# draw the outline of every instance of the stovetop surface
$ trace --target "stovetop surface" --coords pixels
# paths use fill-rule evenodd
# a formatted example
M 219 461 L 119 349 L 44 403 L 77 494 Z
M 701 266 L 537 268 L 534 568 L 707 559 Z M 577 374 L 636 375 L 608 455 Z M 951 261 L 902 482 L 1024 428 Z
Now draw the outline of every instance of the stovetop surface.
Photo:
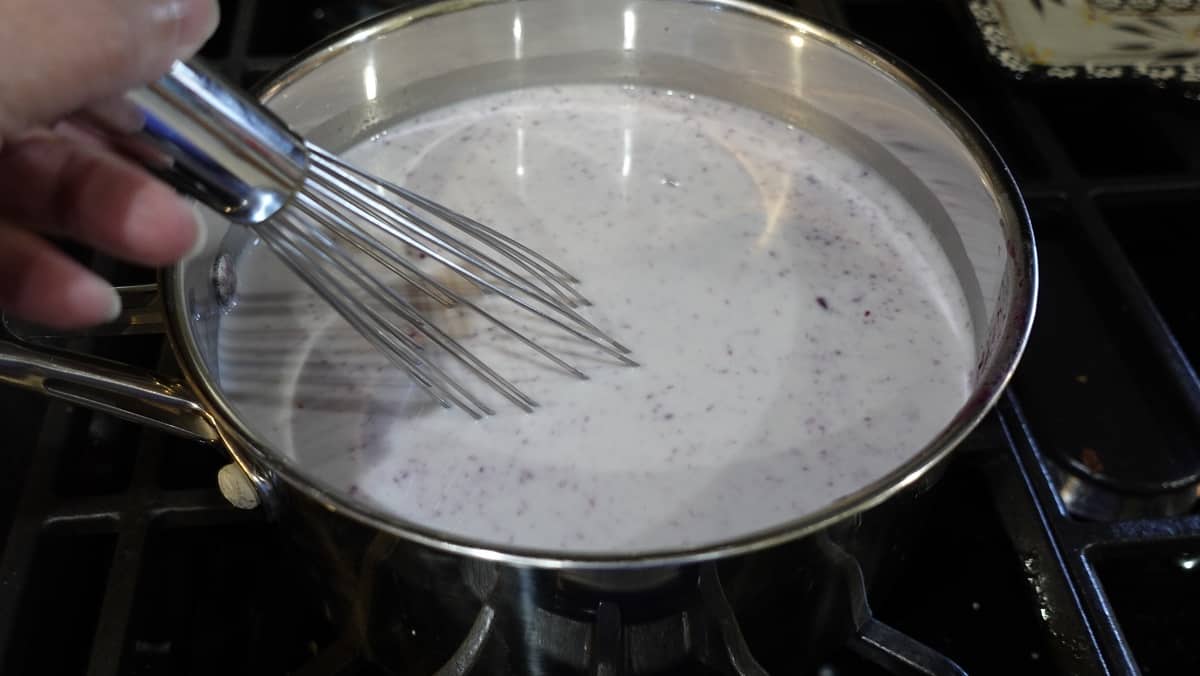
M 962 3 L 936 0 L 825 0 L 785 3 L 850 29 L 915 65 L 964 106 L 993 140 L 1022 185 L 1038 239 L 1042 278 L 1039 318 L 1025 360 L 999 409 L 970 437 L 931 496 L 936 504 L 920 545 L 902 566 L 895 592 L 873 607 L 879 619 L 950 658 L 969 674 L 1200 674 L 1200 652 L 1194 649 L 1200 615 L 1189 601 L 1200 593 L 1200 520 L 1194 505 L 1200 466 L 1200 384 L 1192 365 L 1200 361 L 1200 316 L 1193 259 L 1200 243 L 1200 104 L 1142 86 L 1014 83 L 986 59 Z M 95 413 L 0 388 L 6 442 L 0 462 L 0 674 L 372 674 L 389 672 L 345 651 L 343 637 L 313 587 L 290 563 L 280 537 L 257 514 L 228 507 L 215 490 L 215 473 L 225 462 L 220 452 Z M 399 2 L 224 2 L 225 22 L 203 54 L 218 68 L 249 86 L 293 54 L 342 26 Z M 159 371 L 174 368 L 160 336 L 92 339 L 75 346 Z M 829 658 L 819 675 L 921 673 L 874 666 L 847 649 Z M 117 283 L 149 283 L 153 274 L 71 249 Z

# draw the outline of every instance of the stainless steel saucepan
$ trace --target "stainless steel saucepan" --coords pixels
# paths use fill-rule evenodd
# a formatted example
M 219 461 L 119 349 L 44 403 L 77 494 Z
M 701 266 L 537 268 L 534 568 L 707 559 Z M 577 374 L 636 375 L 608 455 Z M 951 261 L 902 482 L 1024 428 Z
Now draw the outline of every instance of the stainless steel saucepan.
M 759 667 L 790 673 L 793 658 L 775 655 L 757 633 L 788 633 L 796 655 L 813 656 L 857 633 L 891 652 L 920 653 L 919 647 L 883 640 L 891 635 L 869 617 L 862 594 L 887 579 L 878 562 L 886 551 L 902 545 L 922 488 L 932 481 L 940 464 L 995 403 L 1020 357 L 1034 314 L 1037 275 L 1032 229 L 1012 178 L 983 135 L 942 92 L 896 60 L 837 31 L 738 0 L 449 0 L 390 14 L 356 27 L 311 50 L 260 90 L 261 98 L 282 118 L 320 144 L 337 151 L 370 136 L 403 117 L 484 93 L 542 84 L 616 82 L 676 89 L 733 101 L 804 126 L 858 157 L 891 181 L 935 230 L 967 294 L 979 348 L 974 392 L 937 438 L 889 475 L 834 503 L 770 530 L 703 547 L 623 555 L 504 548 L 471 541 L 391 517 L 323 484 L 254 434 L 236 405 L 221 392 L 216 337 L 237 293 L 233 264 L 254 235 L 242 228 L 219 226 L 203 255 L 161 273 L 158 287 L 129 295 L 120 329 L 142 329 L 161 318 L 185 377 L 179 383 L 125 367 L 16 342 L 0 342 L 0 380 L 227 448 L 241 472 L 224 477 L 230 485 L 242 483 L 241 502 L 276 515 L 311 557 L 375 658 L 399 665 L 460 674 L 469 666 L 520 673 L 531 663 L 598 669 L 601 620 L 616 610 L 627 627 L 653 627 L 663 652 L 680 635 L 691 652 L 707 650 L 754 673 Z M 794 609 L 787 623 L 759 626 L 783 604 Z M 413 621 L 437 629 L 412 638 Z M 629 629 L 625 641 L 651 640 Z

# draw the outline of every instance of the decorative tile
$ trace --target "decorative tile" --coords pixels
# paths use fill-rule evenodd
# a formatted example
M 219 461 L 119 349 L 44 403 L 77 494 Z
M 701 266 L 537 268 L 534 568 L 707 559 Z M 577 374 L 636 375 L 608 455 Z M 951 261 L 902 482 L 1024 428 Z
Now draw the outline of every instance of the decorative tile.
M 1180 87 L 1189 97 L 1200 98 L 1200 0 L 969 0 L 970 12 L 992 59 L 1018 78 L 1060 80 L 1076 79 L 1106 81 L 1140 80 L 1158 85 Z

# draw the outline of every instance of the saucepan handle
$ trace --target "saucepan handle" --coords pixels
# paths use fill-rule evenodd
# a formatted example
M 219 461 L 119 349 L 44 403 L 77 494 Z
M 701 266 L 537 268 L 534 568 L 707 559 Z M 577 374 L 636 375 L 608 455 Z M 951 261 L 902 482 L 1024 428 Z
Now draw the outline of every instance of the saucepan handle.
M 104 327 L 84 333 L 55 332 L 23 323 L 6 316 L 3 321 L 10 334 L 19 340 L 0 340 L 0 382 L 12 385 L 94 409 L 190 439 L 211 443 L 218 441 L 220 437 L 210 415 L 194 397 L 186 384 L 126 365 L 92 356 L 74 353 L 35 343 L 47 340 L 86 335 L 120 335 L 161 332 L 163 324 L 157 286 L 146 285 L 120 288 L 124 308 L 121 317 Z
M 14 337 L 26 342 L 56 341 L 73 338 L 122 335 L 161 334 L 166 330 L 160 291 L 157 284 L 118 286 L 117 291 L 121 299 L 122 314 L 109 323 L 79 331 L 57 330 L 26 322 L 6 315 L 2 317 L 4 328 Z

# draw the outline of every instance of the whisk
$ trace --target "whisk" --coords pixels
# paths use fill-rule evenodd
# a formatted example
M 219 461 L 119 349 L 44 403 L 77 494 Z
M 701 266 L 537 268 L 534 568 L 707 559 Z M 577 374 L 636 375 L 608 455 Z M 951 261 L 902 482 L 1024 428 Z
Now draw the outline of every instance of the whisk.
M 363 172 L 294 133 L 270 111 L 195 63 L 176 62 L 160 80 L 126 97 L 135 109 L 92 116 L 110 135 L 120 130 L 119 147 L 165 180 L 238 224 L 250 226 L 297 276 L 328 303 L 355 329 L 445 407 L 457 406 L 477 418 L 495 412 L 440 363 L 446 355 L 522 409 L 530 411 L 538 404 L 434 323 L 412 298 L 367 268 L 363 256 L 399 278 L 404 284 L 437 305 L 467 308 L 569 374 L 586 379 L 582 371 L 472 300 L 478 293 L 499 296 L 559 330 L 628 364 L 635 364 L 626 349 L 579 313 L 578 307 L 590 304 L 572 285 L 579 281 L 543 256 L 502 233 L 395 184 Z M 475 292 L 463 292 L 461 284 L 447 283 L 447 272 Z

